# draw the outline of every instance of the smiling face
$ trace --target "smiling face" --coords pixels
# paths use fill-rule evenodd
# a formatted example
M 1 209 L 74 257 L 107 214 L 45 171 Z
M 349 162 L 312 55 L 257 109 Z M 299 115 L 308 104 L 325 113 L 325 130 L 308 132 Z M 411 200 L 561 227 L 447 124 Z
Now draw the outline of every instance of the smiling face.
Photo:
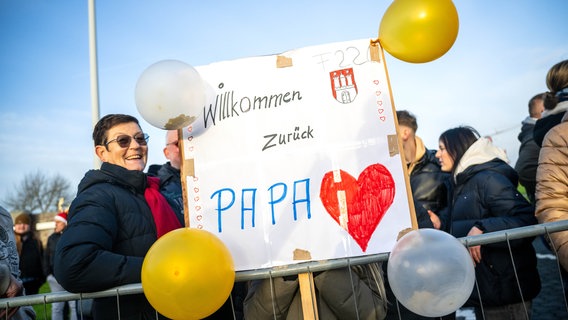
M 134 170 L 143 171 L 146 165 L 148 149 L 147 145 L 141 145 L 132 137 L 139 137 L 143 135 L 143 133 L 139 125 L 134 122 L 127 122 L 115 125 L 107 131 L 105 145 L 96 145 L 95 150 L 97 155 L 102 161 L 121 166 L 129 170 Z M 121 147 L 115 139 L 123 135 L 131 136 L 130 143 L 127 147 Z
M 453 158 L 451 156 L 448 152 L 445 145 L 442 141 L 440 141 L 438 151 L 437 151 L 435 156 L 439 161 L 441 166 L 441 170 L 445 172 L 451 172 L 454 162 Z

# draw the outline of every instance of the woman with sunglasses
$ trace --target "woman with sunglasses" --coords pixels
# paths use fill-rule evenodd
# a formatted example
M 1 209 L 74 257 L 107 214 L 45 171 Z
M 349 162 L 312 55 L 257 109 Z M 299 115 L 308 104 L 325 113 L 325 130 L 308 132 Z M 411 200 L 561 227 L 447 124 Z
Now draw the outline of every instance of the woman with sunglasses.
M 55 277 L 67 291 L 80 293 L 100 291 L 123 285 L 141 282 L 141 272 L 144 256 L 155 241 L 162 235 L 181 226 L 174 213 L 164 197 L 159 192 L 159 178 L 149 177 L 143 172 L 146 165 L 148 150 L 148 135 L 143 132 L 137 119 L 129 115 L 111 114 L 100 119 L 93 131 L 95 153 L 102 162 L 101 169 L 88 171 L 78 186 L 78 192 L 69 209 L 68 226 L 57 246 L 54 263 Z M 116 297 L 102 298 L 95 299 L 93 303 L 93 319 L 156 319 L 156 312 L 142 294 L 120 296 L 118 305 Z
M 444 215 L 441 220 L 431 211 L 429 211 L 434 226 L 448 232 L 457 238 L 528 226 L 536 223 L 534 208 L 517 190 L 518 176 L 514 169 L 508 164 L 505 152 L 493 145 L 490 139 L 481 137 L 475 129 L 465 126 L 448 129 L 439 137 L 439 148 L 436 155 L 440 162 L 442 171 L 451 172 L 451 192 L 449 216 Z M 465 306 L 474 307 L 477 319 L 530 319 L 532 301 L 540 291 L 540 280 L 537 267 L 536 253 L 532 245 L 533 237 L 468 247 L 475 267 L 476 286 Z

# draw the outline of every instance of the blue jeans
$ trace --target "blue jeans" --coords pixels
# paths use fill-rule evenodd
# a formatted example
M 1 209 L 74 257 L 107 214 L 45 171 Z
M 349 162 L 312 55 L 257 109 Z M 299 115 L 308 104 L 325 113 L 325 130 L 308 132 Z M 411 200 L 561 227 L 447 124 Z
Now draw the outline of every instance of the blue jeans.
M 65 303 L 69 303 L 70 315 L 69 320 L 77 320 L 76 301 L 72 301 L 64 302 L 52 302 L 52 320 L 62 320 L 65 318 L 64 315 Z M 47 281 L 50 287 L 51 292 L 64 291 L 64 288 L 60 285 L 52 274 L 47 277 Z

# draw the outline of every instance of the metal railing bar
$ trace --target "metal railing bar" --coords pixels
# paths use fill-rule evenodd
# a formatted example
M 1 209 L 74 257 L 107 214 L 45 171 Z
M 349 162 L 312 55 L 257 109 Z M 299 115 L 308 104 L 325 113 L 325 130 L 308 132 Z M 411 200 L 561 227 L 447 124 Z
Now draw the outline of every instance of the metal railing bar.
M 384 261 L 388 260 L 389 253 L 381 253 L 366 256 L 343 258 L 329 260 L 300 262 L 296 264 L 260 269 L 240 271 L 236 272 L 235 282 L 238 282 L 275 277 L 289 276 L 301 273 L 322 271 L 354 265 L 365 264 Z M 0 308 L 30 305 L 38 305 L 55 302 L 86 299 L 135 294 L 143 293 L 143 289 L 141 283 L 125 285 L 98 292 L 86 293 L 70 293 L 65 291 L 9 298 L 0 299 Z M 474 236 L 459 238 L 458 240 L 466 246 L 473 246 L 537 236 L 545 234 L 568 230 L 568 220 L 547 223 L 489 233 Z

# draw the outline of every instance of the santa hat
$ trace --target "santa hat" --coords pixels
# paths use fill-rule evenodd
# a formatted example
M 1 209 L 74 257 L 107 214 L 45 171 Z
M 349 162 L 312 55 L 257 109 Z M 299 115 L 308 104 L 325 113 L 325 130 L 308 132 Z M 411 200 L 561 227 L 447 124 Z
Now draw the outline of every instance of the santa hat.
M 67 212 L 60 212 L 54 217 L 55 221 L 59 221 L 64 223 L 67 224 Z

